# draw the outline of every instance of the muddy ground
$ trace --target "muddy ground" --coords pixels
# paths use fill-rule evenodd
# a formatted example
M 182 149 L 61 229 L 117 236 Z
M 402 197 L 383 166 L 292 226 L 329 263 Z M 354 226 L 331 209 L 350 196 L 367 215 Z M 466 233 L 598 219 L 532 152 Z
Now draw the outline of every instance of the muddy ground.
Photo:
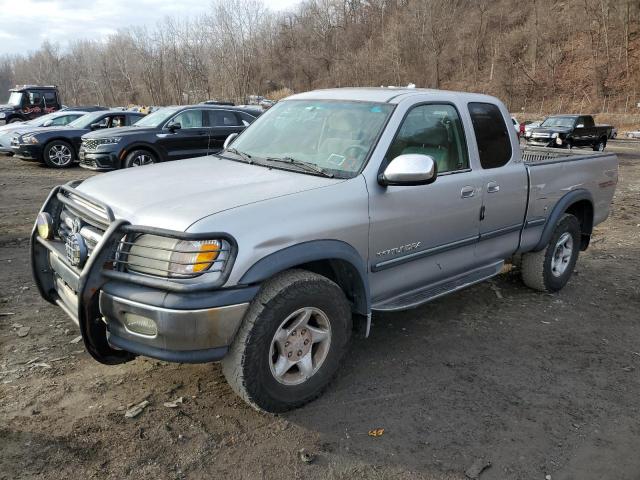
M 0 479 L 32 478 L 241 479 L 462 479 L 473 462 L 491 463 L 480 479 L 625 479 L 640 479 L 640 290 L 640 146 L 616 141 L 608 148 L 620 154 L 620 181 L 611 218 L 596 229 L 591 248 L 580 256 L 574 277 L 560 294 L 546 295 L 527 290 L 513 272 L 406 313 L 375 315 L 371 338 L 356 338 L 340 373 L 323 397 L 298 411 L 278 416 L 257 413 L 240 401 L 226 384 L 218 365 L 178 365 L 142 358 L 113 368 L 96 363 L 83 350 L 82 343 L 71 343 L 78 333 L 62 312 L 39 298 L 28 267 L 28 234 L 38 208 L 53 185 L 90 175 L 79 168 L 59 172 L 0 156 Z M 146 399 L 151 404 L 135 419 L 124 418 L 124 407 Z M 303 448 L 315 457 L 310 465 L 301 461 L 297 452 Z M 384 428 L 384 434 L 376 439 L 366 434 L 372 428 Z M 180 397 L 185 401 L 172 409 L 162 404 Z

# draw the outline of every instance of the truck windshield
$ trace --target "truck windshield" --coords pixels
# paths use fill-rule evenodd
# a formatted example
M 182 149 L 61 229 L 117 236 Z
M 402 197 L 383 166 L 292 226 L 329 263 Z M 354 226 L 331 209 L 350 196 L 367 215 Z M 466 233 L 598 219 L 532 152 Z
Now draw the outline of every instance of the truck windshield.
M 311 164 L 339 178 L 351 178 L 361 170 L 381 131 L 393 109 L 392 105 L 379 103 L 327 100 L 289 100 L 279 102 L 260 117 L 232 144 L 233 151 L 249 156 L 257 162 L 286 159 Z M 269 162 L 268 165 L 282 167 L 286 164 Z M 305 169 L 304 173 L 310 173 L 310 169 Z
M 135 123 L 134 126 L 139 127 L 150 127 L 154 128 L 159 126 L 171 117 L 179 108 L 162 108 L 144 117 Z
M 21 106 L 23 96 L 23 92 L 11 92 L 7 103 L 10 105 L 15 106 Z
M 576 119 L 575 117 L 550 117 L 545 120 L 541 125 L 541 127 L 573 127 L 575 123 Z

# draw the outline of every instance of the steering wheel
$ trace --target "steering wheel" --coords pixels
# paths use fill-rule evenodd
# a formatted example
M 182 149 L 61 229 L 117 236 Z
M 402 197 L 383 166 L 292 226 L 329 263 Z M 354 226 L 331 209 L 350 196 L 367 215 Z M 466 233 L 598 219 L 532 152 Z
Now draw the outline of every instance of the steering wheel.
M 348 170 L 354 171 L 359 169 L 362 161 L 368 152 L 369 150 L 358 144 L 353 144 L 345 149 L 343 152 L 345 160 L 342 166 Z

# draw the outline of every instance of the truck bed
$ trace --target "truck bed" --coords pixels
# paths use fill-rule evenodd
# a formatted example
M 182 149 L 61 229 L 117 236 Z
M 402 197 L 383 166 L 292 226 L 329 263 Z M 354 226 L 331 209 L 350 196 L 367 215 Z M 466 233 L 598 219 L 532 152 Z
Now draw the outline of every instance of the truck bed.
M 593 222 L 594 226 L 606 219 L 609 213 L 609 208 L 618 178 L 618 161 L 615 154 L 603 152 L 591 152 L 583 150 L 572 150 L 538 147 L 524 147 L 522 151 L 522 159 L 527 168 L 529 183 L 529 200 L 524 231 L 521 240 L 521 248 L 525 251 L 535 245 L 539 238 L 546 221 L 557 202 L 565 195 L 575 190 L 584 190 L 589 193 L 593 206 Z
M 596 157 L 604 157 L 613 155 L 605 152 L 591 152 L 587 150 L 573 149 L 566 149 L 539 147 L 526 146 L 522 148 L 522 159 L 525 164 L 529 166 L 534 166 L 538 164 L 545 164 L 592 159 Z

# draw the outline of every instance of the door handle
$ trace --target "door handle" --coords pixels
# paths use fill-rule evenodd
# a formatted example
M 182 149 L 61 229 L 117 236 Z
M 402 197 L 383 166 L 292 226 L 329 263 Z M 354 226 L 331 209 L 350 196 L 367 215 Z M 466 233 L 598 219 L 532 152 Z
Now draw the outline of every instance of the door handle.
M 466 186 L 461 189 L 461 198 L 470 198 L 474 196 L 475 194 L 475 188 L 472 186 Z
M 489 182 L 487 185 L 487 192 L 490 193 L 495 193 L 499 191 L 500 189 L 499 185 L 495 182 Z

